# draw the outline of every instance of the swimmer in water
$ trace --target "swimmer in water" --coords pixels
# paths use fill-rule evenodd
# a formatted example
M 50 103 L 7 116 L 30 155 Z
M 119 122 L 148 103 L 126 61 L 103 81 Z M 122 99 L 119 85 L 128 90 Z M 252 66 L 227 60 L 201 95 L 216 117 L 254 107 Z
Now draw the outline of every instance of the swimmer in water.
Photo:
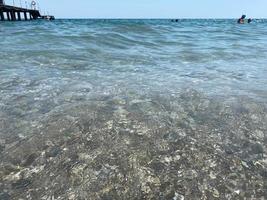
M 179 20 L 177 19 L 172 19 L 171 22 L 179 22 Z
M 242 17 L 238 19 L 237 23 L 242 24 L 246 23 L 245 22 L 246 15 L 242 15 Z

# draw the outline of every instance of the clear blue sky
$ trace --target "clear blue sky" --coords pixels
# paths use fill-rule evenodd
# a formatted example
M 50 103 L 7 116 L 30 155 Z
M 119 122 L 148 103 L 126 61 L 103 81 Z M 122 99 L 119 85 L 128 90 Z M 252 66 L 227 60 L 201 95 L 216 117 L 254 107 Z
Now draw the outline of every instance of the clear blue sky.
M 249 17 L 256 18 L 267 18 L 267 0 L 72 0 L 36 0 L 39 4 L 42 11 L 49 11 L 49 14 L 53 14 L 58 18 L 235 18 L 244 13 Z M 12 4 L 13 0 L 6 0 L 6 3 Z M 16 5 L 19 5 L 20 0 L 14 0 Z M 25 0 L 21 0 L 23 6 L 25 4 Z M 32 1 L 28 0 L 26 1 L 30 2 Z

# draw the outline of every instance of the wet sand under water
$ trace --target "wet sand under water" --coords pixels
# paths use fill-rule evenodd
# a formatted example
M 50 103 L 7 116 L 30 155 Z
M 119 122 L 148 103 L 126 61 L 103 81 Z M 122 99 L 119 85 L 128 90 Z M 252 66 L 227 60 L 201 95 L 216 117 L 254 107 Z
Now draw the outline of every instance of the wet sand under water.
M 263 199 L 267 197 L 267 159 L 266 155 L 267 139 L 267 127 L 266 104 L 257 102 L 248 98 L 237 98 L 233 100 L 212 98 L 194 90 L 186 90 L 180 94 L 165 96 L 156 94 L 139 96 L 102 96 L 90 101 L 60 106 L 33 122 L 21 121 L 23 115 L 14 119 L 8 111 L 0 110 L 0 200 L 17 199 L 74 199 L 173 199 L 177 200 L 188 199 Z

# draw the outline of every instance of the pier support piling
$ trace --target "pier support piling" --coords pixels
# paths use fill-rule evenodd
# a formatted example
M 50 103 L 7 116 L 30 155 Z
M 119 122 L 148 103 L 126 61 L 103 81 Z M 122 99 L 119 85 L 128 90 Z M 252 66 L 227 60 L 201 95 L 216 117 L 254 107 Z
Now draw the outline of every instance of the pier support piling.
M 16 20 L 16 16 L 14 11 L 11 11 L 11 20 L 14 21 Z
M 1 21 L 4 21 L 5 20 L 4 15 L 5 14 L 1 11 L 0 10 L 0 15 Z
M 27 19 L 27 14 L 28 13 L 24 12 L 24 18 L 25 22 Z
M 6 12 L 8 21 L 12 20 L 11 19 L 10 14 L 10 12 Z
M 17 12 L 18 20 L 21 21 L 21 16 L 20 12 Z

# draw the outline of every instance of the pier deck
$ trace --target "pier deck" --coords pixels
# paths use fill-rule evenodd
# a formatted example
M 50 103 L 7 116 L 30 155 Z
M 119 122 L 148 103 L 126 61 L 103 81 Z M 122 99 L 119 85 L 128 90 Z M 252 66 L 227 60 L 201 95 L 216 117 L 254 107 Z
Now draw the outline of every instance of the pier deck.
M 14 21 L 29 20 L 44 19 L 44 16 L 41 15 L 39 11 L 40 10 L 29 9 L 12 6 L 2 4 L 2 6 L 0 3 L 0 20 L 3 21 L 7 20 L 8 21 Z M 52 15 L 51 17 L 53 17 Z

